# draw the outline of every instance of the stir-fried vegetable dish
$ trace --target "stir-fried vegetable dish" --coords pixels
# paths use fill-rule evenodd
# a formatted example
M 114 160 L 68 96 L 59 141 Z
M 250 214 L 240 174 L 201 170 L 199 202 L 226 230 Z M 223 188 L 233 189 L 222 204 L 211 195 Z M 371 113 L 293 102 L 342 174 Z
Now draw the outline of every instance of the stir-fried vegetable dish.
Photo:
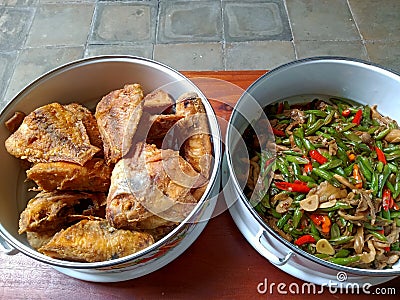
M 250 174 L 244 191 L 250 197 L 254 191 L 259 193 L 261 201 L 254 203 L 256 210 L 268 225 L 284 238 L 307 252 L 320 258 L 337 264 L 361 268 L 388 269 L 399 260 L 400 250 L 399 242 L 400 222 L 400 130 L 396 121 L 381 115 L 375 106 L 365 106 L 343 99 L 328 98 L 323 100 L 312 99 L 306 103 L 292 105 L 284 101 L 267 106 L 264 110 L 270 122 L 276 143 L 276 153 L 272 156 L 266 151 L 262 151 L 262 138 L 256 136 L 250 125 L 243 135 L 250 152 Z M 255 186 L 261 175 L 270 168 L 274 171 L 271 184 L 264 183 L 266 188 L 256 191 Z

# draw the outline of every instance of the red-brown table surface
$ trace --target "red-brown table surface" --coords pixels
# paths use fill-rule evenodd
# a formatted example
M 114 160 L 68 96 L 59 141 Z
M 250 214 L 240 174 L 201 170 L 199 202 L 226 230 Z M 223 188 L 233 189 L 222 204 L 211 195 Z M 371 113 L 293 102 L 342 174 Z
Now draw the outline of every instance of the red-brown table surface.
M 294 294 L 288 287 L 302 286 L 303 282 L 282 271 L 259 255 L 245 239 L 237 228 L 228 211 L 224 212 L 211 219 L 199 238 L 179 257 L 163 268 L 143 277 L 123 282 L 113 283 L 97 283 L 87 282 L 72 278 L 58 272 L 51 267 L 20 254 L 12 256 L 0 255 L 0 299 L 129 299 L 138 298 L 191 299 L 222 298 L 249 299 L 258 298 L 279 299 L 285 297 L 292 299 L 300 299 L 306 298 L 321 299 L 325 298 L 350 299 L 357 296 L 363 299 L 390 299 L 388 295 L 378 297 L 377 292 L 383 292 L 400 294 L 400 279 L 395 279 L 376 287 L 369 288 L 370 295 L 353 293 L 332 293 L 326 288 L 322 293 L 318 287 L 316 293 Z M 242 91 L 266 71 L 205 71 L 203 72 L 182 72 L 193 80 L 211 100 L 216 113 L 224 119 L 229 117 L 232 105 L 236 102 Z M 257 289 L 258 285 L 267 282 L 269 287 L 275 283 L 272 293 L 260 294 Z M 287 284 L 282 290 L 287 292 L 286 296 L 277 290 L 277 284 Z M 212 77 L 216 80 L 207 80 Z

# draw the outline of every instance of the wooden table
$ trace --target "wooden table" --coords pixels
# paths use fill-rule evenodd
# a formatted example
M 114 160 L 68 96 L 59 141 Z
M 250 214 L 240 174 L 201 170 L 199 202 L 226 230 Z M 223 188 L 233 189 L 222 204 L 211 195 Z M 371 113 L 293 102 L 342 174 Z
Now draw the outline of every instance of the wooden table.
M 49 266 L 35 261 L 21 254 L 13 256 L 0 255 L 0 299 L 131 299 L 135 298 L 193 299 L 225 298 L 246 299 L 260 298 L 277 299 L 285 297 L 292 299 L 301 299 L 310 297 L 314 299 L 323 299 L 327 297 L 341 299 L 350 299 L 357 296 L 363 299 L 376 299 L 378 291 L 383 291 L 400 294 L 400 280 L 396 279 L 377 287 L 370 288 L 371 295 L 366 295 L 331 293 L 326 288 L 321 294 L 293 294 L 288 289 L 289 285 L 302 287 L 303 282 L 283 272 L 259 255 L 247 242 L 235 225 L 228 212 L 221 209 L 219 215 L 211 219 L 204 231 L 191 247 L 175 260 L 163 268 L 146 276 L 125 282 L 101 284 L 81 281 L 59 273 Z M 222 123 L 229 117 L 232 106 L 237 100 L 243 90 L 266 71 L 220 71 L 216 72 L 182 72 L 193 80 L 210 99 Z M 266 281 L 269 285 L 283 283 L 287 285 L 284 289 L 288 294 L 283 295 L 275 288 L 272 293 L 260 294 L 256 286 Z M 380 299 L 390 299 L 387 295 Z

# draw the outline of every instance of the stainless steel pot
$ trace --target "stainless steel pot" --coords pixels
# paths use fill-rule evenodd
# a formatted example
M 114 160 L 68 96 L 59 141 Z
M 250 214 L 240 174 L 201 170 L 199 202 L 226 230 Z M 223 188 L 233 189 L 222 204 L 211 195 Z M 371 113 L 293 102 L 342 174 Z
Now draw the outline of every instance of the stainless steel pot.
M 146 94 L 160 87 L 172 95 L 175 99 L 184 92 L 194 91 L 202 98 L 206 111 L 213 140 L 214 159 L 210 181 L 205 192 L 193 211 L 184 221 L 165 237 L 151 246 L 135 254 L 108 261 L 93 263 L 70 262 L 49 258 L 32 249 L 27 242 L 26 237 L 18 234 L 18 222 L 20 212 L 25 208 L 29 195 L 24 181 L 26 177 L 25 173 L 20 167 L 19 161 L 8 154 L 4 146 L 0 148 L 0 156 L 3 174 L 0 183 L 0 252 L 11 254 L 21 252 L 39 261 L 54 266 L 57 270 L 70 276 L 85 280 L 103 282 L 112 282 L 126 280 L 145 275 L 164 266 L 173 260 L 186 250 L 202 232 L 212 214 L 220 188 L 221 136 L 219 125 L 215 114 L 209 102 L 199 89 L 189 80 L 178 72 L 165 65 L 151 60 L 128 56 L 102 56 L 76 61 L 60 67 L 42 76 L 22 90 L 2 111 L 0 117 L 1 125 L 16 111 L 22 111 L 28 113 L 40 106 L 55 101 L 62 103 L 79 102 L 91 108 L 95 107 L 96 102 L 109 91 L 121 88 L 125 83 L 140 83 Z M 0 138 L 2 146 L 9 133 L 4 126 L 0 126 Z
M 247 126 L 263 115 L 262 108 L 269 104 L 289 97 L 305 95 L 324 95 L 348 98 L 364 104 L 377 104 L 380 111 L 396 120 L 400 120 L 400 109 L 397 104 L 400 93 L 400 75 L 370 63 L 345 58 L 331 57 L 321 57 L 295 61 L 281 66 L 267 73 L 254 82 L 241 97 L 233 110 L 226 136 L 226 151 L 224 159 L 222 179 L 225 199 L 234 220 L 239 229 L 254 249 L 276 266 L 286 272 L 305 281 L 322 285 L 350 283 L 363 284 L 367 283 L 372 285 L 382 283 L 392 279 L 400 275 L 400 261 L 392 269 L 380 270 L 361 269 L 342 266 L 327 262 L 307 253 L 287 241 L 265 224 L 251 205 L 242 190 L 241 183 L 237 176 L 238 172 L 234 162 L 234 157 L 237 151 L 243 151 L 243 146 L 237 146 L 241 141 L 241 135 Z

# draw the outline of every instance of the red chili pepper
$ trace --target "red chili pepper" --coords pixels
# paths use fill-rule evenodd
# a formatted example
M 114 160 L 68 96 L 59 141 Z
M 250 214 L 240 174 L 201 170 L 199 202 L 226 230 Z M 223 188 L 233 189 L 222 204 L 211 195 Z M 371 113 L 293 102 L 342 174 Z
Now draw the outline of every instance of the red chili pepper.
M 304 170 L 306 173 L 310 173 L 311 172 L 313 168 L 312 163 L 309 163 L 304 165 Z
M 326 215 L 318 214 L 311 214 L 310 217 L 314 224 L 319 225 L 321 226 L 323 234 L 324 233 L 328 233 L 330 232 L 331 222 L 330 218 Z
M 375 146 L 375 152 L 376 150 L 378 160 L 385 164 L 387 164 L 386 158 L 384 153 L 379 147 Z
M 281 101 L 278 105 L 277 110 L 277 114 L 279 114 L 283 113 L 284 109 L 284 105 Z
M 346 109 L 342 111 L 342 116 L 345 117 L 349 117 L 351 113 L 350 109 Z
M 285 137 L 286 135 L 284 131 L 283 130 L 275 129 L 277 128 L 272 128 L 272 130 L 274 134 L 275 135 L 281 137 Z
M 394 201 L 393 196 L 392 198 L 394 203 L 393 204 L 393 210 L 397 211 L 400 210 L 400 209 L 399 205 L 395 202 Z
M 356 113 L 352 121 L 352 123 L 359 125 L 361 121 L 362 115 L 362 109 L 359 109 Z
M 356 164 L 354 164 L 353 167 L 353 176 L 356 181 L 357 182 L 353 185 L 358 189 L 361 189 L 363 187 L 363 183 L 361 173 L 358 165 Z
M 388 211 L 391 207 L 392 197 L 390 189 L 385 186 L 383 189 L 382 200 L 382 206 L 385 211 Z M 394 205 L 394 202 L 393 203 Z
M 391 250 L 389 246 L 382 248 L 387 252 L 389 252 Z
M 309 233 L 298 238 L 294 241 L 294 244 L 300 246 L 309 243 L 314 243 L 316 242 L 315 238 L 311 235 Z
M 307 183 L 300 181 L 296 180 L 296 181 L 292 183 L 288 182 L 277 182 L 275 183 L 276 187 L 282 190 L 285 190 L 294 192 L 307 193 L 311 190 L 311 188 L 307 186 Z
M 309 153 L 310 157 L 318 162 L 318 163 L 323 164 L 327 162 L 329 160 L 317 151 L 319 150 L 310 150 Z

